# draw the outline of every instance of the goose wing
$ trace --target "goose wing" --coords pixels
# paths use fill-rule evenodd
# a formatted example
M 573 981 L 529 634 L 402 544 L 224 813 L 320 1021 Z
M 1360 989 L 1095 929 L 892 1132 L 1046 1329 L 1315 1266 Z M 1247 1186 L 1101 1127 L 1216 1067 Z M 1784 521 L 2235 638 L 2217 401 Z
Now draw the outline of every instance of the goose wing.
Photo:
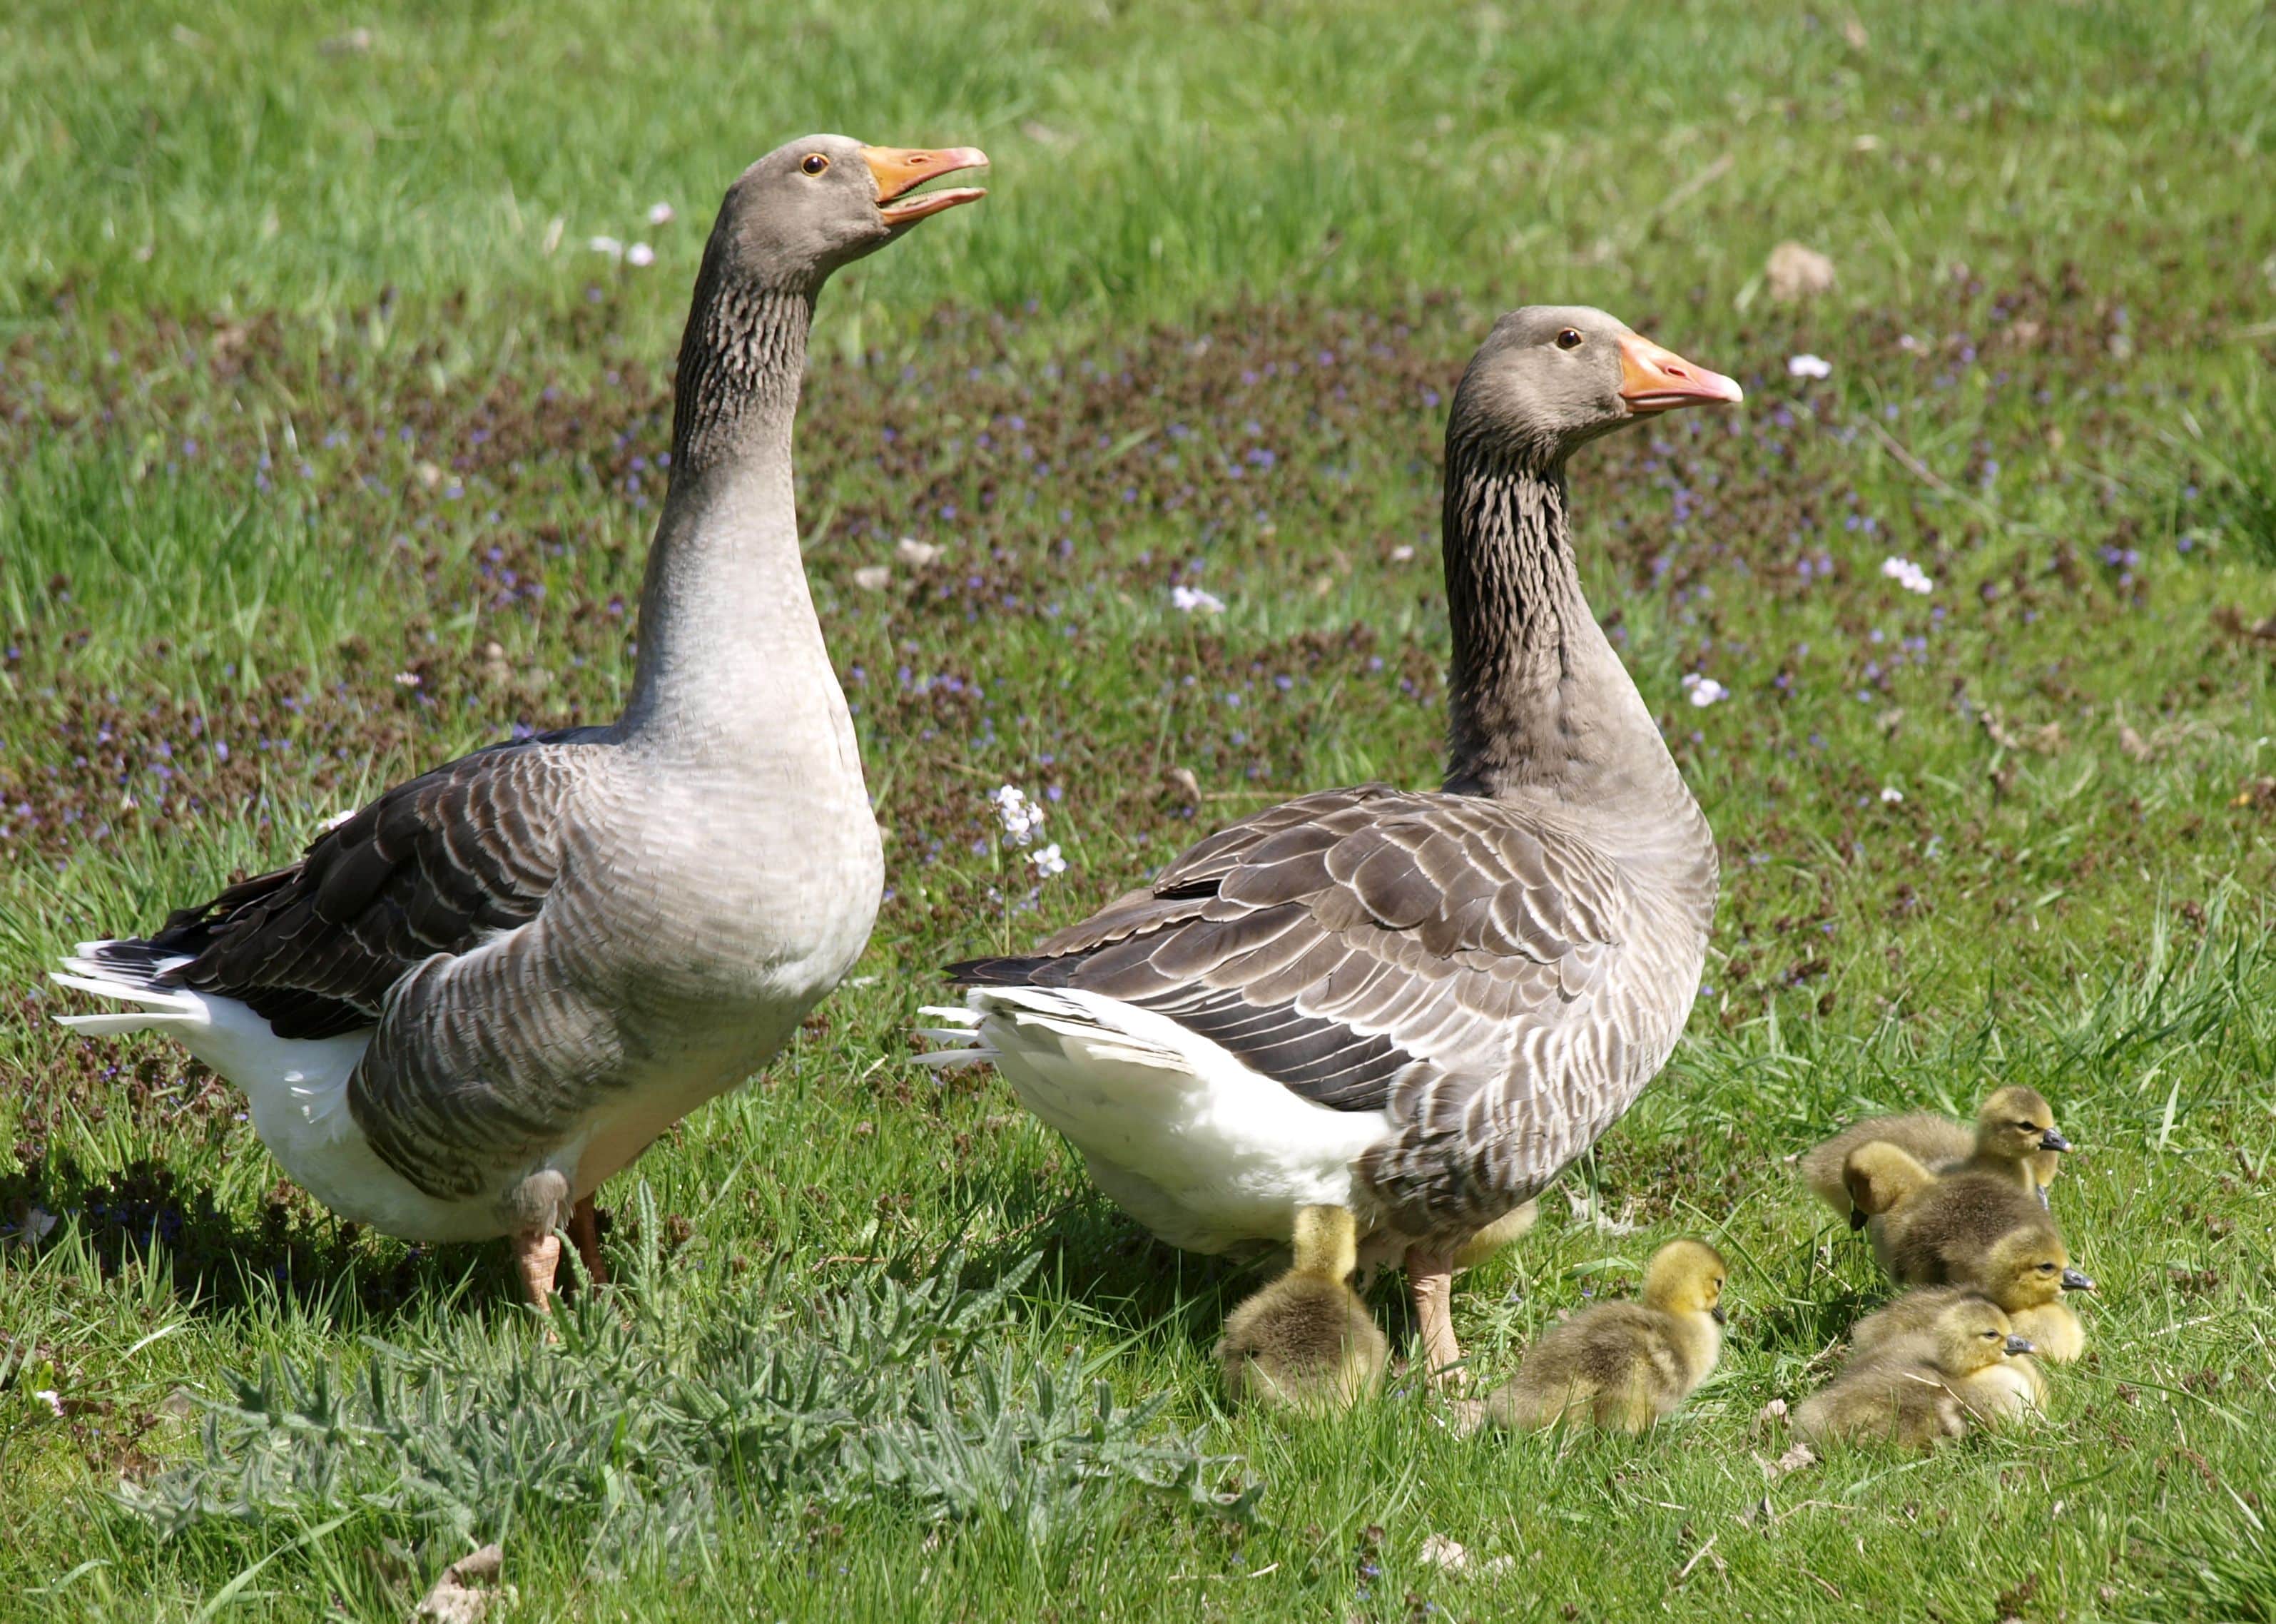
M 1309 1101 L 1346 1112 L 1387 1109 L 1410 1130 L 1457 1122 L 1469 1101 L 1488 1085 L 1538 1086 L 1523 1062 L 1532 1040 L 1598 989 L 1619 947 L 1628 890 L 1618 869 L 1554 817 L 1481 799 L 1374 785 L 1301 797 L 1226 828 L 1195 846 L 1152 884 L 1044 941 L 1032 956 L 967 961 L 950 970 L 965 985 L 1033 984 L 1083 988 L 1168 1015 Z
M 433 955 L 459 955 L 535 919 L 558 876 L 577 740 L 591 730 L 573 730 L 482 749 L 396 786 L 316 837 L 293 865 L 236 884 L 206 903 L 176 911 L 140 950 L 168 967 L 157 981 L 238 1000 L 265 1018 L 280 1038 L 318 1038 L 375 1026 L 397 984 Z

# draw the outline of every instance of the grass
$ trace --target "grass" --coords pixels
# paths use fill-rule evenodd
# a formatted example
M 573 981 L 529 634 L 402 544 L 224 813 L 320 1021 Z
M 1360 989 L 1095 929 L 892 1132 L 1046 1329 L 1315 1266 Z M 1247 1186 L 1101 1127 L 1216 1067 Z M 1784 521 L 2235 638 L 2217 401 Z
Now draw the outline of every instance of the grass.
M 503 1535 L 520 1618 L 1628 1617 L 2269 1618 L 2276 1608 L 2265 1518 L 2276 1089 L 2276 581 L 2266 371 L 2276 332 L 2271 21 L 2252 5 L 1414 7 L 368 7 L 353 25 L 269 4 L 89 9 L 34 0 L 0 18 L 0 1618 L 398 1619 L 469 1540 Z M 1658 1241 L 1705 1233 L 1739 1262 L 1724 1365 L 1679 1419 L 1650 1439 L 1454 1439 L 1409 1391 L 1318 1425 L 1222 1412 L 1207 1349 L 1254 1272 L 1157 1248 L 1116 1214 L 991 1077 L 924 1074 L 903 1035 L 937 963 L 1078 917 L 1216 822 L 1304 786 L 1433 776 L 1445 650 L 1434 531 L 1443 397 L 1493 312 L 1532 297 L 1591 300 L 1749 386 L 1749 407 L 1605 440 L 1574 469 L 1588 582 L 1718 831 L 1727 878 L 1705 996 L 1665 1078 L 1547 1202 L 1542 1228 L 1457 1294 L 1457 1324 L 1489 1379 L 1582 1293 L 1627 1290 Z M 712 198 L 760 148 L 813 125 L 990 148 L 996 193 L 840 280 L 825 300 L 799 451 L 810 568 L 888 831 L 891 897 L 858 973 L 762 1079 L 686 1123 L 604 1195 L 638 1312 L 539 1345 L 495 1248 L 416 1249 L 337 1226 L 279 1178 L 223 1087 L 159 1045 L 64 1042 L 40 970 L 78 937 L 135 925 L 295 848 L 318 819 L 415 768 L 506 732 L 611 711 L 669 427 L 669 358 Z M 1878 1288 L 1861 1248 L 1808 1209 L 1782 1158 L 1865 1109 L 1969 1106 L 1995 1077 L 2042 1088 L 2081 1149 L 2054 1194 L 2075 1253 L 2105 1288 L 2045 1424 L 1918 1461 L 1866 1452 L 1771 1481 L 1762 1406 L 1809 1390 Z M 1043 882 L 994 839 L 984 793 L 1007 781 L 1041 797 L 1071 870 Z M 1831 253 L 1840 285 L 1813 305 L 1778 304 L 1758 273 L 1783 238 Z M 873 1317 L 931 1279 L 936 1294 L 881 1344 Z M 646 271 L 586 249 L 601 234 L 655 241 Z M 1180 615 L 1171 584 L 1206 585 L 1225 613 Z M 1917 596 L 1881 574 L 1894 554 L 1935 580 Z M 1468 1547 L 1460 1574 L 1424 1560 L 1432 1534 Z M 1694 670 L 1731 696 L 1685 704 Z

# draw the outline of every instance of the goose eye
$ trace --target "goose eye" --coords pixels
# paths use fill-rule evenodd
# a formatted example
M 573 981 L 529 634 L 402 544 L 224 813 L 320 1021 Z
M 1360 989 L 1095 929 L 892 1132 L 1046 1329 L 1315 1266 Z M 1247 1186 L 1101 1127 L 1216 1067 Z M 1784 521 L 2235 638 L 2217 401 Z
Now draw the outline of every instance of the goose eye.
M 827 156 L 818 153 L 806 155 L 800 164 L 802 171 L 808 176 L 818 176 L 829 168 L 831 161 Z
M 1559 348 L 1567 351 L 1577 349 L 1583 342 L 1583 337 L 1577 330 L 1567 328 L 1557 334 L 1555 343 Z
M 2044 1262 L 2037 1266 L 2038 1271 L 2044 1274 L 2055 1271 L 2056 1265 L 2051 1262 Z

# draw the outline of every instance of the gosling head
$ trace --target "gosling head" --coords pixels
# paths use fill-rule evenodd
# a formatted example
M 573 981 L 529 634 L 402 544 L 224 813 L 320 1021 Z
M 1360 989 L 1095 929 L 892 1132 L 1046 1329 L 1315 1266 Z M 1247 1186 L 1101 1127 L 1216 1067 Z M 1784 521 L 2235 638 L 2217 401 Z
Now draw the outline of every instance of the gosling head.
M 1959 1377 L 1975 1374 L 2007 1360 L 2035 1351 L 2030 1339 L 2014 1332 L 2007 1316 L 1996 1303 L 1981 1297 L 1969 1297 L 1954 1303 L 1939 1315 L 1934 1327 L 1938 1366 L 1947 1377 Z
M 1675 1314 L 1708 1314 L 1719 1324 L 1727 1321 L 1720 1301 L 1727 1272 L 1727 1263 L 1715 1248 L 1702 1241 L 1684 1238 L 1659 1248 L 1647 1264 L 1641 1301 L 1648 1308 Z
M 1870 1217 L 1885 1213 L 1903 1201 L 1935 1182 L 1935 1176 L 1915 1157 L 1897 1145 L 1876 1140 L 1852 1150 L 1844 1165 L 1843 1181 L 1856 1212 Z
M 1979 1275 L 1985 1293 L 2010 1312 L 2054 1303 L 2067 1292 L 2095 1289 L 2093 1280 L 2070 1264 L 2065 1243 L 2052 1230 L 2033 1226 L 2014 1230 L 1992 1243 Z
M 2072 1145 L 2056 1127 L 2051 1106 L 2039 1093 L 2028 1088 L 2014 1085 L 1999 1088 L 1984 1101 L 1977 1119 L 1976 1154 L 2006 1162 L 2019 1162 L 2038 1151 L 2067 1152 Z

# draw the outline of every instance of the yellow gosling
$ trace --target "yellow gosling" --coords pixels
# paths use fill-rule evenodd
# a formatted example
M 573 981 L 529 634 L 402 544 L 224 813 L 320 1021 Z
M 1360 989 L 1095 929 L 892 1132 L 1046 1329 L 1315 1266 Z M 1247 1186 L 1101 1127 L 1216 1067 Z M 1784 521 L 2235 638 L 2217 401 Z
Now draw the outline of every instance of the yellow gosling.
M 1795 1408 L 1794 1427 L 1803 1438 L 1820 1448 L 1835 1443 L 1893 1442 L 1905 1448 L 1925 1449 L 1979 1426 L 2020 1418 L 2040 1407 L 2045 1378 L 2030 1362 L 2031 1342 L 2015 1332 L 2007 1315 L 1988 1299 L 1969 1295 L 1942 1308 L 1929 1332 L 1897 1339 L 1875 1355 L 1854 1360 L 1830 1383 Z
M 2047 1187 L 2056 1175 L 2060 1154 L 2072 1147 L 2056 1127 L 2051 1107 L 2035 1089 L 2012 1085 L 1996 1089 L 1981 1105 L 1974 1130 L 1934 1113 L 1912 1113 L 1865 1119 L 1815 1146 L 1801 1158 L 1801 1173 L 1808 1187 L 1833 1210 L 1860 1228 L 1863 1218 L 1852 1203 L 1842 1175 L 1850 1155 L 1865 1144 L 1878 1142 L 1895 1145 L 1932 1172 L 1983 1172 L 2000 1174 L 2036 1194 L 2045 1207 Z
M 2018 1185 L 1993 1174 L 1964 1172 L 1940 1178 L 1929 1174 L 1894 1147 L 1875 1144 L 1852 1153 L 1847 1177 L 1860 1210 L 1869 1214 L 1868 1229 L 1878 1260 L 1894 1280 L 1906 1285 L 1983 1285 L 1995 1245 L 2019 1231 L 2060 1245 L 2060 1232 L 2047 1210 Z
M 1356 1230 L 1353 1213 L 1339 1206 L 1311 1206 L 1299 1210 L 1294 1226 L 1291 1270 L 1234 1309 L 1216 1352 L 1228 1400 L 1312 1412 L 1346 1408 L 1376 1389 L 1388 1363 L 1388 1342 L 1347 1283 L 1356 1262 Z
M 1878 1352 L 1894 1340 L 1927 1332 L 1944 1309 L 1970 1294 L 1987 1297 L 2008 1315 L 2015 1331 L 2033 1342 L 2038 1357 L 2066 1362 L 2077 1359 L 2085 1348 L 2085 1332 L 2076 1315 L 2062 1303 L 2067 1293 L 2095 1290 L 2093 1280 L 2074 1267 L 2060 1238 L 2046 1230 L 2018 1229 L 1997 1239 L 1976 1271 L 1976 1286 L 1925 1286 L 1909 1292 L 1856 1324 L 1851 1331 L 1852 1355 L 1861 1357 Z
M 1720 1302 L 1728 1267 L 1720 1254 L 1702 1241 L 1679 1240 L 1658 1249 L 1647 1266 L 1641 1301 L 1605 1302 L 1585 1309 L 1545 1333 L 1526 1355 L 1515 1377 L 1484 1401 L 1482 1417 L 1502 1427 L 1530 1429 L 1572 1422 L 1636 1432 L 1673 1412 L 1712 1370 L 1718 1358 L 1725 1314 Z

